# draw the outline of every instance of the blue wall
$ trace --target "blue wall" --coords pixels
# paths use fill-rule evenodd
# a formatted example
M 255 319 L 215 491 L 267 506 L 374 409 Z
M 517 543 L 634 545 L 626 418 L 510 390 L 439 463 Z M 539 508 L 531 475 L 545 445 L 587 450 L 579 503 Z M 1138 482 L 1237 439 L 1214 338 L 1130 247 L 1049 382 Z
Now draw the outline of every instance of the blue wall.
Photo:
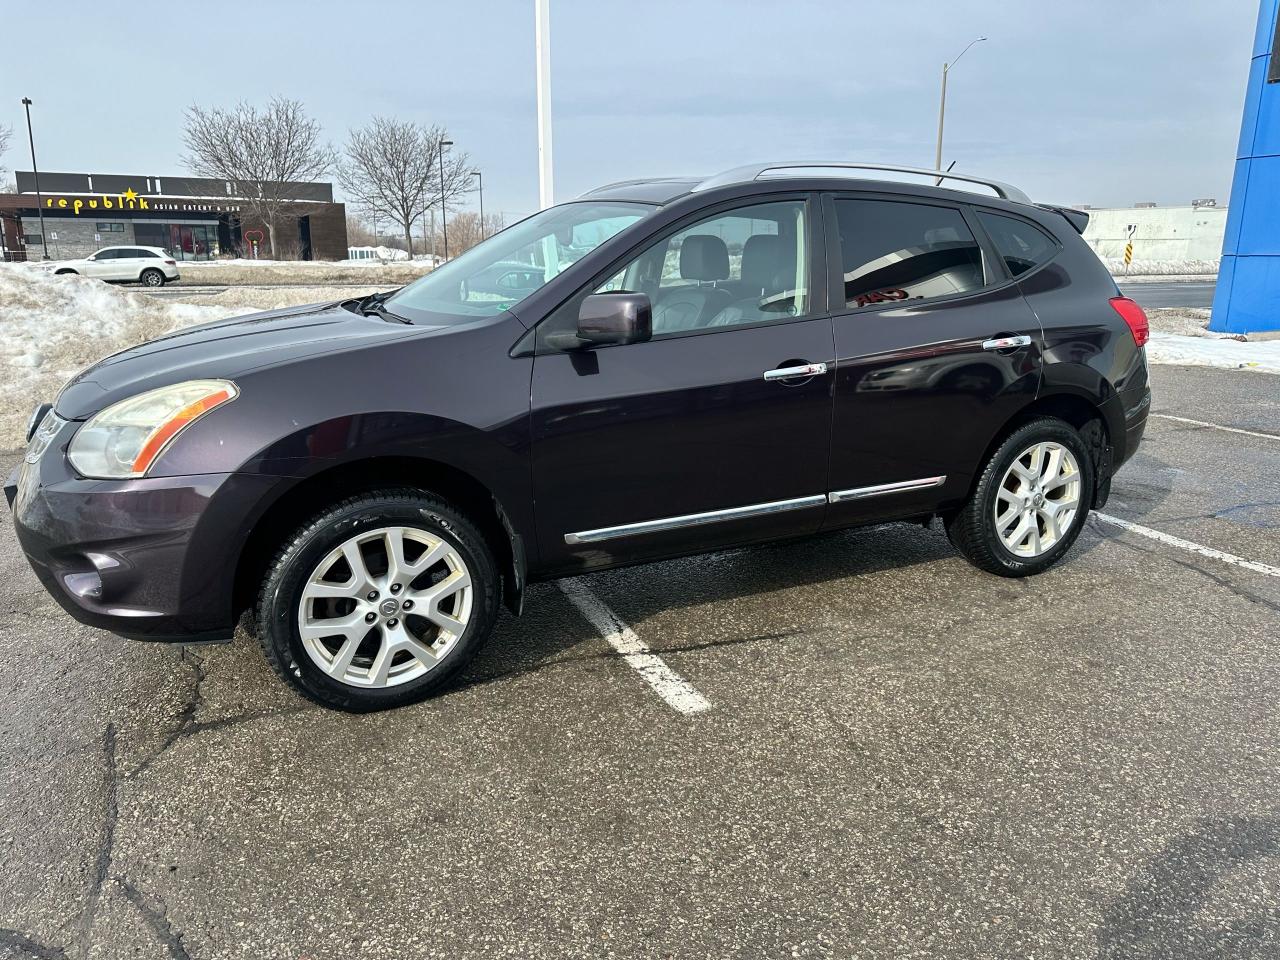
M 1219 275 L 1210 326 L 1215 331 L 1246 333 L 1255 331 L 1280 329 L 1280 83 L 1266 81 L 1271 63 L 1280 0 L 1261 0 L 1251 63 Z

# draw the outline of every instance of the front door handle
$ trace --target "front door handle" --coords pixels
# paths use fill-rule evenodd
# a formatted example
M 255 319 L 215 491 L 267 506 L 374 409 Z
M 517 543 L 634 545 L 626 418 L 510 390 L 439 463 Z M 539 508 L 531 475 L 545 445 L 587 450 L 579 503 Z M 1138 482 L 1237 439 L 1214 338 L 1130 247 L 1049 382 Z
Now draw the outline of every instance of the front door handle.
M 795 378 L 821 375 L 827 373 L 827 364 L 822 362 L 766 370 L 763 374 L 763 379 L 767 381 L 785 380 Z
M 988 339 L 982 342 L 982 349 L 989 351 L 998 351 L 1029 346 L 1032 338 L 1028 335 L 1011 335 Z

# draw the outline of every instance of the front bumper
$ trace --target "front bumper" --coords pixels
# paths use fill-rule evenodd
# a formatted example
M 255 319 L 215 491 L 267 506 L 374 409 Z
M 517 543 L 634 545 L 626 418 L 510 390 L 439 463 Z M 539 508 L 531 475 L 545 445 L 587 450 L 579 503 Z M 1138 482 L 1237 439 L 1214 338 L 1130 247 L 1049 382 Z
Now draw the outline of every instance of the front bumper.
M 36 464 L 21 463 L 4 486 L 21 548 L 43 586 L 71 616 L 83 623 L 133 639 L 174 642 L 206 642 L 230 639 L 235 625 L 233 592 L 236 563 L 247 532 L 245 518 L 276 478 L 235 474 L 144 478 L 119 481 L 87 480 L 74 475 L 62 456 L 67 437 L 61 437 Z

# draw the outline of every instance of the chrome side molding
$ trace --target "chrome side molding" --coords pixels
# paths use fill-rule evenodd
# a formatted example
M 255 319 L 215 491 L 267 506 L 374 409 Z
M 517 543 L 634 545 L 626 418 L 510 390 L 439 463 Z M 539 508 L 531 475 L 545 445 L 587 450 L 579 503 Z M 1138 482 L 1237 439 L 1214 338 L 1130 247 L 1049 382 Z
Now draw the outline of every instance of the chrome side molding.
M 760 516 L 823 505 L 940 486 L 947 480 L 944 475 L 907 481 L 830 492 L 824 495 L 815 495 L 694 514 L 672 517 L 564 534 L 565 544 L 593 543 L 623 537 Z
M 946 475 L 899 482 L 829 492 L 827 498 L 829 502 L 836 503 L 940 486 L 946 482 Z
M 803 497 L 694 514 L 673 517 L 565 534 L 564 539 L 567 544 L 591 543 L 627 536 L 665 531 L 700 525 L 759 516 L 824 505 L 828 499 L 824 494 Z

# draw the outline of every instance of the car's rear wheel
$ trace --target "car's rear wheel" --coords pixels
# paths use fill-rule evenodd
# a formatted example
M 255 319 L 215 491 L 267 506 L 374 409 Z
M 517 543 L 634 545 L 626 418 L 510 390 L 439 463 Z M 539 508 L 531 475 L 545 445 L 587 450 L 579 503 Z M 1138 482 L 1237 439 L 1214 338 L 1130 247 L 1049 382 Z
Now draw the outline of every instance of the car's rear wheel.
M 266 575 L 257 609 L 257 633 L 268 660 L 282 676 L 308 697 L 328 707 L 353 711 L 385 709 L 420 700 L 441 687 L 471 660 L 487 637 L 496 618 L 500 584 L 496 563 L 482 535 L 462 513 L 438 498 L 411 489 L 374 492 L 347 500 L 317 516 L 286 544 Z
M 974 566 L 1003 576 L 1018 577 L 1039 573 L 1060 560 L 1073 544 L 1092 505 L 1094 487 L 1093 464 L 1078 431 L 1056 418 L 1039 418 L 1015 430 L 989 458 L 968 502 L 947 520 L 946 529 L 953 544 Z
M 142 272 L 140 276 L 140 280 L 142 284 L 153 287 L 159 287 L 164 285 L 166 279 L 164 275 L 159 269 L 149 268 Z

